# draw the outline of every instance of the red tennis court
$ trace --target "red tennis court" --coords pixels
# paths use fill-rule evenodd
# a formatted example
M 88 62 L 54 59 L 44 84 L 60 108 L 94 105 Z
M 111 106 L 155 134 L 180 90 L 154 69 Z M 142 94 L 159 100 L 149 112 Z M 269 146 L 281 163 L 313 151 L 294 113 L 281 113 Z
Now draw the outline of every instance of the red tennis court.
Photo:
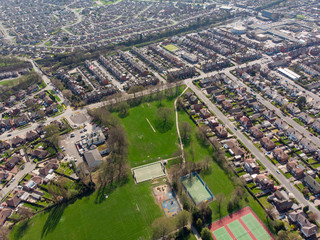
M 242 209 L 213 223 L 209 228 L 215 240 L 273 240 L 274 238 L 270 232 L 256 215 L 251 209 L 250 207 L 246 207 Z

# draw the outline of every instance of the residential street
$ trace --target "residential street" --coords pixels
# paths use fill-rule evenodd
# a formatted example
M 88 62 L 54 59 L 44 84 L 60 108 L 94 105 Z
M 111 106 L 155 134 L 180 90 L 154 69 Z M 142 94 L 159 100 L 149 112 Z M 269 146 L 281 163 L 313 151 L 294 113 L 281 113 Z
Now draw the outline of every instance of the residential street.
M 264 155 L 261 151 L 256 148 L 251 141 L 246 138 L 239 130 L 234 130 L 235 126 L 203 93 L 193 84 L 191 80 L 186 81 L 187 86 L 194 91 L 199 98 L 208 106 L 209 110 L 213 111 L 219 119 L 223 121 L 226 127 L 230 129 L 234 134 L 251 152 L 266 168 L 279 182 L 282 185 L 288 190 L 288 192 L 293 194 L 299 203 L 304 206 L 309 205 L 311 211 L 317 214 L 317 220 L 320 221 L 320 211 L 316 208 L 314 204 L 306 200 L 302 194 L 293 186 L 285 176 L 276 172 L 278 170 L 276 166 L 271 163 Z

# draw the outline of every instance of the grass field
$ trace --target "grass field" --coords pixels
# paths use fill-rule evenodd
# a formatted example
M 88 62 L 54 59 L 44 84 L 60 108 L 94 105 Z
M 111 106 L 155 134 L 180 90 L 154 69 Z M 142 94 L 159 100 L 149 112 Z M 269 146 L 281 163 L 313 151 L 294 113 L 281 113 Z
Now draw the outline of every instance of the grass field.
M 169 45 L 162 46 L 169 51 L 173 52 L 174 51 L 178 50 L 180 48 L 172 44 L 167 44 Z
M 132 168 L 141 165 L 159 160 L 159 158 L 164 159 L 172 157 L 172 155 L 178 148 L 178 140 L 175 123 L 170 130 L 164 133 L 159 133 L 156 128 L 156 132 L 155 133 L 145 118 L 147 118 L 155 129 L 155 113 L 159 104 L 158 100 L 150 103 L 143 103 L 136 107 L 131 108 L 128 116 L 121 119 L 121 121 L 125 128 L 129 139 L 129 154 L 128 159 Z M 163 107 L 170 107 L 174 111 L 174 100 L 164 100 L 162 103 Z
M 21 239 L 25 240 L 42 239 L 62 240 L 79 239 L 102 239 L 106 240 L 123 239 L 129 240 L 142 239 L 150 239 L 152 235 L 151 223 L 157 218 L 164 215 L 160 208 L 155 202 L 152 193 L 150 181 L 135 185 L 130 178 L 130 182 L 112 192 L 107 200 L 102 195 L 103 201 L 97 204 L 98 194 L 96 193 L 78 200 L 64 209 L 52 210 L 48 213 L 42 213 L 31 219 L 27 227 L 20 223 L 12 230 L 11 239 Z M 41 239 L 42 233 L 47 232 Z

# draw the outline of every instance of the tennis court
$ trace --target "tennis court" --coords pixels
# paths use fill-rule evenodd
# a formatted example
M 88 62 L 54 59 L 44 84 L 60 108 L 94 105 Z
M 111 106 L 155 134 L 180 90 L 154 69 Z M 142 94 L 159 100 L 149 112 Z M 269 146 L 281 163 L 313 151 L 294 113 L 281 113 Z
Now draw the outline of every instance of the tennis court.
M 227 230 L 223 227 L 222 227 L 218 229 L 213 232 L 214 235 L 217 240 L 232 240 L 232 239 Z
M 248 233 L 242 225 L 238 220 L 236 220 L 227 225 L 228 227 L 236 238 L 238 240 L 250 240 L 252 239 Z
M 192 199 L 195 203 L 196 204 L 198 204 L 205 201 L 214 199 L 213 198 L 213 194 L 211 192 L 204 183 L 200 177 L 197 173 L 191 173 L 193 174 L 182 177 L 181 181 L 187 191 Z
M 132 169 L 133 176 L 137 184 L 138 183 L 139 183 L 157 178 L 165 176 L 165 167 L 159 162 L 155 162 L 157 163 L 153 163 L 145 165 L 138 167 Z
M 256 238 L 258 240 L 270 240 L 270 236 L 261 225 L 254 216 L 250 213 L 241 218 L 241 219 L 246 225 L 251 232 Z
M 242 209 L 213 223 L 210 227 L 210 231 L 211 231 L 215 240 L 226 240 L 224 239 L 231 240 L 273 240 L 272 234 L 270 233 L 260 220 L 251 209 L 250 207 L 246 207 Z

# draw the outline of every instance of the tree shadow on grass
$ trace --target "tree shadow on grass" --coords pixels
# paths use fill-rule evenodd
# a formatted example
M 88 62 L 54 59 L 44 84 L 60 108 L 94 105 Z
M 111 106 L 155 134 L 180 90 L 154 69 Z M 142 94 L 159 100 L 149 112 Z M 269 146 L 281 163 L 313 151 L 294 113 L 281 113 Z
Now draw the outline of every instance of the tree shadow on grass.
M 26 220 L 22 222 L 18 225 L 17 224 L 17 228 L 13 236 L 13 239 L 16 240 L 21 239 L 30 226 L 29 221 L 30 220 Z
M 116 188 L 120 187 L 125 184 L 129 181 L 128 177 L 125 178 L 119 181 L 115 182 L 112 184 L 104 184 L 100 186 L 97 190 L 95 201 L 95 204 L 100 204 L 104 201 L 106 200 L 106 196 L 111 194 Z
M 45 237 L 48 233 L 53 232 L 54 230 L 57 226 L 63 214 L 65 209 L 68 205 L 68 203 L 64 202 L 52 208 L 49 213 L 48 217 L 42 229 L 41 238 L 41 239 Z

